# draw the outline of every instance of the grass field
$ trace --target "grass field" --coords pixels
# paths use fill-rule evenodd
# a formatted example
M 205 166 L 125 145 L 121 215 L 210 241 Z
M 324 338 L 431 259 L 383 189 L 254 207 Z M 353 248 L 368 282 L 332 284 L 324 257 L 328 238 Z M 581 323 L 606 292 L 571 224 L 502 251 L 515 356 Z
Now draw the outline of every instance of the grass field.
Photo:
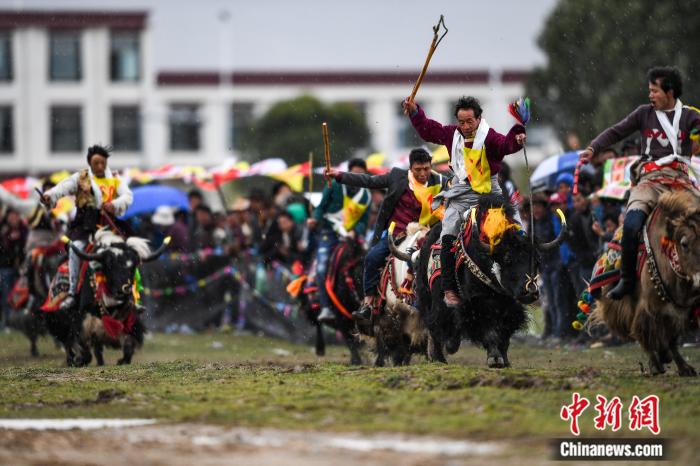
M 561 405 L 571 403 L 572 392 L 578 391 L 594 403 L 596 394 L 621 397 L 625 414 L 633 395 L 643 397 L 653 393 L 660 397 L 661 437 L 672 439 L 677 449 L 691 451 L 700 439 L 700 378 L 679 378 L 672 368 L 667 374 L 653 378 L 640 375 L 639 362 L 645 359 L 636 344 L 614 348 L 565 350 L 514 343 L 511 353 L 512 369 L 492 370 L 485 368 L 485 352 L 468 344 L 445 365 L 430 363 L 417 356 L 412 366 L 400 368 L 349 367 L 346 363 L 349 354 L 343 346 L 331 346 L 327 357 L 317 358 L 308 347 L 260 337 L 227 334 L 183 335 L 153 335 L 135 357 L 132 366 L 114 366 L 119 353 L 108 350 L 105 367 L 65 368 L 63 355 L 46 338 L 40 343 L 41 358 L 29 358 L 27 341 L 18 333 L 0 335 L 0 418 L 129 417 L 236 426 L 371 433 L 380 432 L 404 432 L 457 438 L 511 440 L 528 448 L 528 441 L 570 436 L 567 423 L 559 419 Z M 593 424 L 594 411 L 592 405 L 579 420 L 583 436 L 632 437 L 623 415 L 623 429 L 616 433 L 595 431 Z M 700 348 L 686 348 L 681 351 L 696 368 L 700 368 Z M 635 435 L 652 437 L 647 430 Z

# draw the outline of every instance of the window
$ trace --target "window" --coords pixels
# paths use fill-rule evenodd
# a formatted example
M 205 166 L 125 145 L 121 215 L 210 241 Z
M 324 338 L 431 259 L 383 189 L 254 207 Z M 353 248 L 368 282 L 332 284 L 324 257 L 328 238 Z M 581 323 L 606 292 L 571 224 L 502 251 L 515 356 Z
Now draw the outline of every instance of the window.
M 11 81 L 13 78 L 12 53 L 12 48 L 11 33 L 8 31 L 0 31 L 0 81 Z
M 253 103 L 234 103 L 231 108 L 231 127 L 230 134 L 231 138 L 230 145 L 236 150 L 245 150 L 245 136 L 252 131 L 253 117 Z
M 140 46 L 139 33 L 131 31 L 113 31 L 111 35 L 110 52 L 110 77 L 112 81 L 138 81 L 140 77 Z
M 55 106 L 51 108 L 51 119 L 50 123 L 51 133 L 51 152 L 80 152 L 83 146 L 82 137 L 82 109 L 78 106 Z
M 141 120 L 139 106 L 113 106 L 111 110 L 112 138 L 112 145 L 116 151 L 126 151 L 137 152 L 141 151 L 142 146 L 141 135 Z
M 198 106 L 190 104 L 177 104 L 171 106 L 169 119 L 170 129 L 170 149 L 173 151 L 198 151 L 200 148 L 200 128 L 201 124 L 198 113 Z
M 79 32 L 57 31 L 52 31 L 50 35 L 50 79 L 53 81 L 79 81 L 82 75 L 81 66 L 81 44 Z
M 9 106 L 0 106 L 0 154 L 8 154 L 14 152 L 13 122 L 13 109 Z
M 426 144 L 420 137 L 412 125 L 408 117 L 404 115 L 401 101 L 397 105 L 398 110 L 397 115 L 398 141 L 399 147 L 408 148 L 408 147 L 412 148 L 422 146 Z

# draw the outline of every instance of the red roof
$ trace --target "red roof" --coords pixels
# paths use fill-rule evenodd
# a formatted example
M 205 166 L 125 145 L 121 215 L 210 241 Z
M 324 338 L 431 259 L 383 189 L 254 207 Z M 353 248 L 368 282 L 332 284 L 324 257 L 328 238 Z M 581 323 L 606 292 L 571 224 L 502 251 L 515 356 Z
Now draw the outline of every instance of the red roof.
M 80 29 L 92 27 L 106 27 L 116 29 L 144 29 L 148 13 L 144 11 L 91 11 L 87 10 L 61 11 L 22 11 L 0 10 L 0 28 L 11 28 L 37 26 L 42 27 L 66 29 Z
M 402 84 L 411 85 L 418 76 L 418 70 L 409 72 L 361 71 L 271 71 L 267 72 L 257 71 L 245 71 L 233 73 L 177 71 L 163 71 L 158 73 L 158 86 L 219 85 L 222 81 L 238 85 L 335 85 L 358 84 Z M 466 71 L 430 71 L 424 79 L 424 83 L 443 84 L 479 83 L 484 84 L 489 82 L 489 72 L 485 70 L 470 70 Z M 503 82 L 516 82 L 523 81 L 527 76 L 527 72 L 519 71 L 506 71 L 501 78 Z

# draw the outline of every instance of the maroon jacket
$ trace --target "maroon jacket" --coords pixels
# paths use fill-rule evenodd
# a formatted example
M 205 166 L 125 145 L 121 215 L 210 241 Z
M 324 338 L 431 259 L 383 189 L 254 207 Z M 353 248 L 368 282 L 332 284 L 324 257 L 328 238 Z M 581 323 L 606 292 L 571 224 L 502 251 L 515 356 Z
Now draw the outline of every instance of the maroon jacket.
M 490 128 L 485 141 L 486 155 L 489 162 L 491 176 L 496 175 L 500 170 L 501 162 L 506 155 L 512 154 L 521 150 L 522 146 L 515 141 L 516 134 L 526 133 L 524 125 L 515 124 L 505 136 Z M 453 138 L 458 125 L 450 125 L 444 126 L 440 123 L 427 117 L 422 109 L 419 105 L 417 110 L 410 118 L 412 125 L 424 141 L 446 146 L 451 158 Z
M 639 107 L 618 123 L 604 131 L 593 140 L 590 145 L 596 154 L 639 130 L 642 136 L 641 155 L 645 154 L 648 147 L 650 158 L 657 159 L 672 154 L 673 150 L 666 134 L 663 130 L 652 105 L 646 104 Z M 700 130 L 700 113 L 684 106 L 680 117 L 678 138 L 680 155 L 690 156 L 692 145 L 690 138 L 690 132 L 694 129 Z M 673 120 L 674 112 L 668 112 L 669 120 Z

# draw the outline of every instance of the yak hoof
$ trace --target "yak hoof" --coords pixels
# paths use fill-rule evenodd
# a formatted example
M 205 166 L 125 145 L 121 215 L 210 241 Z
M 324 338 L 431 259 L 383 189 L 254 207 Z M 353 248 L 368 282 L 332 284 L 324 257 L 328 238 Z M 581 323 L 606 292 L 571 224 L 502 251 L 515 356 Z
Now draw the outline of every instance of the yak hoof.
M 693 377 L 697 376 L 697 372 L 696 371 L 691 365 L 687 364 L 685 366 L 681 367 L 678 368 L 678 372 L 679 376 L 686 377 Z
M 448 354 L 454 354 L 459 350 L 461 343 L 461 336 L 457 336 L 452 338 L 448 339 L 445 345 L 445 349 Z
M 489 368 L 502 368 L 506 367 L 506 365 L 504 359 L 500 356 L 488 356 L 487 360 L 487 364 Z
M 653 376 L 659 375 L 665 373 L 665 369 L 662 364 L 658 363 L 658 361 L 656 361 L 650 360 L 649 363 L 650 375 Z

